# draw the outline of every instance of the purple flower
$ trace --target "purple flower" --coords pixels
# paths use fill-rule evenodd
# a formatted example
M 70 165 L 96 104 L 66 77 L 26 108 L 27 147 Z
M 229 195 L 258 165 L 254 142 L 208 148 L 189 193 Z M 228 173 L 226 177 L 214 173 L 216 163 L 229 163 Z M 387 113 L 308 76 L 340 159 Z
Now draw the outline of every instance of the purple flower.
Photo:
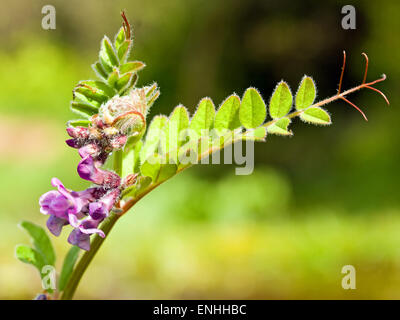
M 110 189 L 119 187 L 121 182 L 120 178 L 117 174 L 110 171 L 102 170 L 97 168 L 93 159 L 89 154 L 79 162 L 77 169 L 78 173 L 81 178 L 103 186 Z
M 56 178 L 52 178 L 52 185 L 58 189 L 43 194 L 40 198 L 39 203 L 41 207 L 40 210 L 42 213 L 50 216 L 47 222 L 47 226 L 50 232 L 57 236 L 59 236 L 64 226 L 70 224 L 74 229 L 69 236 L 68 240 L 71 244 L 76 245 L 85 250 L 89 250 L 90 246 L 90 234 L 97 233 L 104 238 L 104 233 L 97 227 L 109 214 L 120 195 L 120 188 L 109 189 L 102 187 L 93 187 L 79 192 L 67 190 L 62 183 Z
M 71 126 L 66 128 L 66 130 L 69 136 L 75 139 L 88 139 L 89 137 L 89 129 L 85 127 L 79 127 L 81 126 L 73 127 Z
M 113 189 L 97 202 L 93 202 L 89 204 L 89 214 L 91 218 L 96 220 L 101 219 L 105 219 L 103 218 L 107 217 L 113 206 L 120 194 L 120 190 L 118 189 Z
M 76 219 L 75 221 L 71 221 L 71 225 L 75 228 L 70 234 L 68 238 L 68 242 L 73 245 L 77 246 L 84 250 L 89 251 L 90 249 L 90 236 L 95 233 L 99 234 L 103 239 L 105 236 L 104 232 L 96 227 L 105 219 L 103 218 L 95 220 L 90 217 L 88 217 L 80 222 Z
M 48 214 L 53 215 L 57 217 L 67 219 L 69 213 L 75 214 L 81 211 L 82 207 L 86 204 L 87 200 L 91 198 L 92 191 L 89 189 L 82 192 L 72 192 L 66 189 L 59 179 L 53 178 L 50 183 L 59 190 L 54 190 L 50 191 L 42 195 L 39 200 L 39 203 L 41 207 L 40 211 L 44 214 Z

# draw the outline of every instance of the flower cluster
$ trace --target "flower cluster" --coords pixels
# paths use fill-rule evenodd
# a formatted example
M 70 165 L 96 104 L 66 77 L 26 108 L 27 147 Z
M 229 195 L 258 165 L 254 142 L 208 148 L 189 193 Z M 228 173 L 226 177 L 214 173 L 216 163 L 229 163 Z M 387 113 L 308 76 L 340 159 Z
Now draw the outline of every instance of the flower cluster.
M 133 89 L 128 96 L 119 97 L 115 96 L 100 108 L 99 113 L 91 117 L 91 124 L 87 127 L 67 127 L 67 133 L 72 139 L 66 140 L 67 145 L 78 149 L 79 154 L 82 158 L 78 165 L 77 170 L 80 177 L 95 184 L 95 186 L 82 191 L 73 191 L 66 189 L 59 179 L 53 178 L 51 182 L 56 189 L 42 195 L 39 201 L 41 213 L 49 215 L 47 226 L 51 233 L 56 236 L 60 235 L 63 227 L 70 224 L 73 228 L 68 238 L 68 242 L 85 250 L 90 250 L 90 235 L 97 233 L 102 237 L 106 235 L 97 227 L 107 217 L 120 197 L 122 189 L 132 183 L 132 174 L 122 184 L 120 176 L 114 172 L 106 170 L 100 168 L 105 162 L 111 152 L 123 148 L 129 139 L 140 139 L 144 132 L 146 126 L 145 115 L 148 108 L 144 89 Z

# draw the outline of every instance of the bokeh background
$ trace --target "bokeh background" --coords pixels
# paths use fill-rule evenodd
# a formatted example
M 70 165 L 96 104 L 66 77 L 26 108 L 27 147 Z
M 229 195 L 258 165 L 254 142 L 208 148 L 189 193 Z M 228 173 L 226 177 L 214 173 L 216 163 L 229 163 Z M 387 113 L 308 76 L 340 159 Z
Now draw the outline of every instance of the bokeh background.
M 202 96 L 211 96 L 217 105 L 233 91 L 241 95 L 248 86 L 258 87 L 267 101 L 278 80 L 285 79 L 295 91 L 303 74 L 312 75 L 317 83 L 319 99 L 333 95 L 337 88 L 343 48 L 349 56 L 343 86 L 348 87 L 361 82 L 364 63 L 361 53 L 366 51 L 370 58 L 369 80 L 386 73 L 389 79 L 378 86 L 389 96 L 392 105 L 388 108 L 381 97 L 369 90 L 351 95 L 351 101 L 364 108 L 369 118 L 369 123 L 343 101 L 328 105 L 334 122 L 330 128 L 312 127 L 296 121 L 292 126 L 294 138 L 269 136 L 266 143 L 257 145 L 255 172 L 249 176 L 235 176 L 233 165 L 200 166 L 182 173 L 143 199 L 116 226 L 85 275 L 77 293 L 76 298 L 135 299 L 221 298 L 286 299 L 304 298 L 377 299 L 400 298 L 400 213 L 399 178 L 400 142 L 399 138 L 400 2 L 396 1 L 251 1 L 152 0 L 106 1 L 21 1 L 1 3 L 0 19 L 0 299 L 31 299 L 41 288 L 36 270 L 15 260 L 13 251 L 16 244 L 29 242 L 28 237 L 16 225 L 23 219 L 44 225 L 46 218 L 39 213 L 38 197 L 50 189 L 50 178 L 56 176 L 73 190 L 88 187 L 76 174 L 77 153 L 64 144 L 66 121 L 75 117 L 69 110 L 72 89 L 79 80 L 94 77 L 90 64 L 96 60 L 102 34 L 113 36 L 121 24 L 120 10 L 125 9 L 134 28 L 135 42 L 133 57 L 146 62 L 147 66 L 140 74 L 140 86 L 157 80 L 162 92 L 150 115 L 170 112 L 175 105 L 182 103 L 192 111 Z M 357 30 L 341 29 L 341 7 L 346 4 L 353 4 L 357 11 Z M 357 272 L 357 290 L 343 290 L 341 268 L 348 264 L 354 265 Z M 43 30 L 41 8 L 47 4 L 55 5 L 57 15 L 56 30 Z M 60 265 L 68 246 L 65 233 L 59 238 L 53 237 Z

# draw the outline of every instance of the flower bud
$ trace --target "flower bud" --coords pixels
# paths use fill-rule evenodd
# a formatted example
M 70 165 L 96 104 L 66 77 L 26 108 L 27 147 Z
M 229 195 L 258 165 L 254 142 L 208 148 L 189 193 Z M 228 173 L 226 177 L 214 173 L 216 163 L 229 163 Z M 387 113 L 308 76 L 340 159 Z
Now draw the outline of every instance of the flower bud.
M 119 97 L 117 96 L 113 98 L 100 108 L 99 117 L 104 124 L 112 128 L 116 128 L 120 134 L 128 136 L 142 136 L 145 130 L 146 125 L 146 121 L 145 117 L 147 109 L 147 104 L 146 95 L 144 89 L 133 89 L 128 96 Z
M 111 138 L 110 144 L 113 149 L 120 149 L 126 144 L 127 140 L 127 136 L 125 135 L 120 135 L 116 137 L 115 136 L 112 140 Z
M 84 127 L 75 127 L 69 126 L 71 127 L 67 127 L 66 131 L 70 137 L 75 138 L 87 139 L 89 136 L 89 129 Z
M 125 188 L 127 188 L 131 186 L 136 183 L 137 177 L 138 177 L 138 173 L 134 174 L 128 174 L 124 179 L 122 183 L 122 187 Z

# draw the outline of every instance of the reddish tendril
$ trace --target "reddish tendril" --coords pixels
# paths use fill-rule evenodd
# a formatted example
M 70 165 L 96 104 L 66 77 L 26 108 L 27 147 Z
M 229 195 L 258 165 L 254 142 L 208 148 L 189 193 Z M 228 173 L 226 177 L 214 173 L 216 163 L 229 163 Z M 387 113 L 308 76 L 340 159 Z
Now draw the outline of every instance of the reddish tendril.
M 367 54 L 363 52 L 362 54 L 364 57 L 366 61 L 365 68 L 364 76 L 363 79 L 362 84 L 365 84 L 367 75 L 369 60 Z
M 123 27 L 125 31 L 126 35 L 126 39 L 129 40 L 130 40 L 131 36 L 130 27 L 130 25 L 127 19 L 124 10 L 123 12 L 122 10 L 121 15 L 123 19 Z
M 366 83 L 367 73 L 368 71 L 369 61 L 368 57 L 366 53 L 362 53 L 365 59 L 365 69 L 362 83 L 357 87 L 355 87 L 359 89 L 366 88 L 372 90 L 378 93 L 384 98 L 386 103 L 389 105 L 389 101 L 385 95 L 379 90 L 373 87 L 375 84 L 383 81 L 386 79 L 386 75 L 383 74 L 382 77 L 376 80 Z M 358 111 L 359 111 L 366 121 L 368 121 L 367 117 L 361 109 L 347 99 L 345 98 L 346 92 L 345 92 L 341 94 L 341 91 L 343 78 L 346 62 L 346 53 L 347 52 L 343 51 L 343 61 L 339 84 L 337 96 L 344 101 L 353 107 Z
M 344 73 L 346 62 L 346 53 L 347 52 L 343 51 L 343 62 L 341 72 L 339 84 L 338 93 L 339 95 L 341 91 L 341 87 Z

